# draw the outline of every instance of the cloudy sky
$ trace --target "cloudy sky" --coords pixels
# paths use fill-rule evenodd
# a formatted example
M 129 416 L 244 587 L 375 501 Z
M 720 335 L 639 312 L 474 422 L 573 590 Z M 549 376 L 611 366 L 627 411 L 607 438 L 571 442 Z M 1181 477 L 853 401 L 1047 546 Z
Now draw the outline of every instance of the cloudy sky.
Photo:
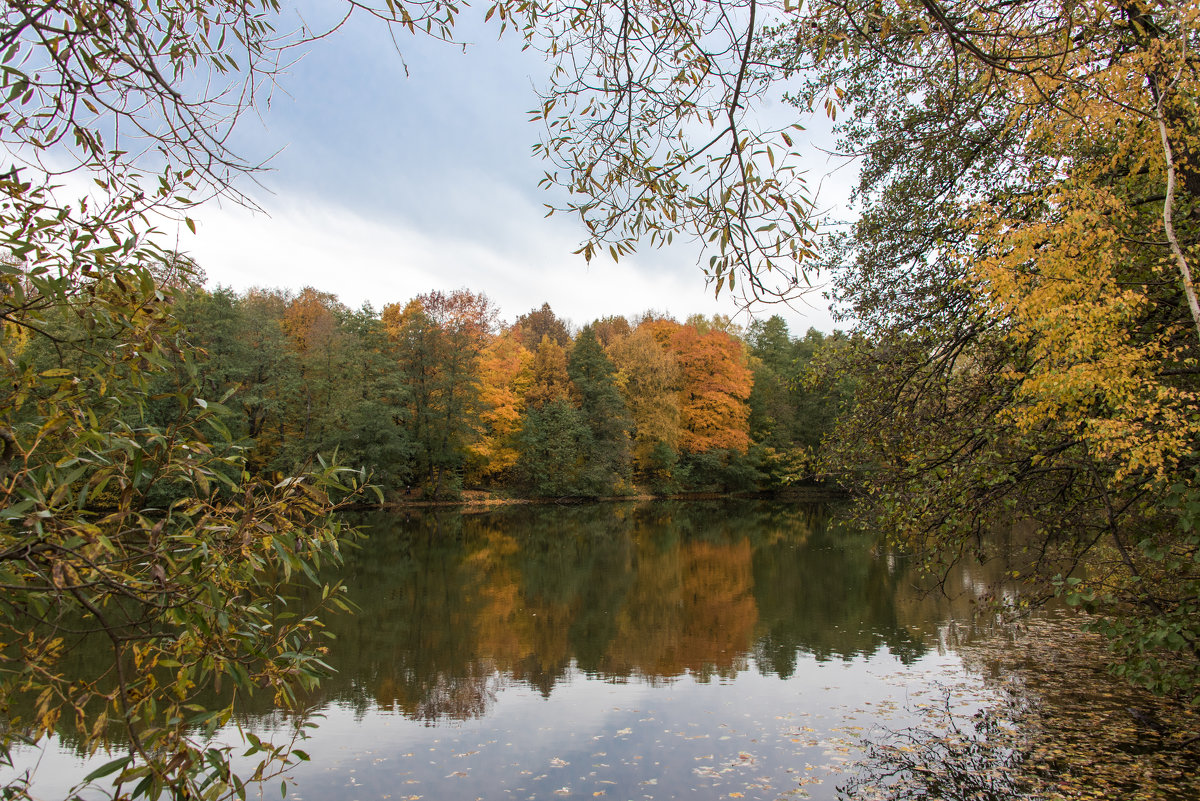
M 259 184 L 239 184 L 266 212 L 256 214 L 230 203 L 207 205 L 195 214 L 199 233 L 179 232 L 179 247 L 200 262 L 211 284 L 319 289 L 332 292 L 353 307 L 368 301 L 377 309 L 427 291 L 466 288 L 487 293 L 508 320 L 546 301 L 562 316 L 579 325 L 603 315 L 665 310 L 680 318 L 696 312 L 734 314 L 740 309 L 733 297 L 714 299 L 700 272 L 698 247 L 683 245 L 664 252 L 644 249 L 617 264 L 606 258 L 588 263 L 572 253 L 581 239 L 581 225 L 566 216 L 545 217 L 545 204 L 557 199 L 536 186 L 545 166 L 530 154 L 539 129 L 526 120 L 546 67 L 535 53 L 522 53 L 514 36 L 496 42 L 495 29 L 462 24 L 457 33 L 471 44 L 466 49 L 417 38 L 399 39 L 400 54 L 384 26 L 363 19 L 316 44 L 288 70 L 258 116 L 247 116 L 237 134 L 241 154 L 271 161 Z M 825 301 L 816 293 L 793 304 L 759 309 L 757 315 L 784 314 L 795 334 L 811 326 L 832 329 Z M 844 194 L 836 177 L 826 179 L 820 200 L 835 204 Z M 815 149 L 810 181 L 818 182 L 831 168 Z M 778 105 L 765 113 L 791 113 Z

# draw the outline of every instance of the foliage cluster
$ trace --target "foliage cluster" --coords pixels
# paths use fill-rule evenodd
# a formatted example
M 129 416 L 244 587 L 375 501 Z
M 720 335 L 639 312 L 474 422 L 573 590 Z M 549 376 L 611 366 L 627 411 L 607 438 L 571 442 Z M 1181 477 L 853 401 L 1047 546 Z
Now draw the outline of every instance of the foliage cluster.
M 406 303 L 352 311 L 327 294 L 306 289 L 297 294 L 256 289 L 241 296 L 221 289 L 189 292 L 177 311 L 194 345 L 209 356 L 199 376 L 211 393 L 222 395 L 235 389 L 233 433 L 248 440 L 251 468 L 285 472 L 322 454 L 369 469 L 375 481 L 397 497 L 455 498 L 463 489 L 488 489 L 539 496 L 597 497 L 632 493 L 637 486 L 654 491 L 751 489 L 778 486 L 805 478 L 822 433 L 831 426 L 838 399 L 802 384 L 804 369 L 827 337 L 812 330 L 801 340 L 792 339 L 782 318 L 753 322 L 746 332 L 724 319 L 694 318 L 683 324 L 650 316 L 634 324 L 622 317 L 600 319 L 574 333 L 546 304 L 503 327 L 486 296 L 464 290 L 420 295 Z
M 0 9 L 0 417 L 0 705 L 5 715 L 0 744 L 4 762 L 17 741 L 70 732 L 92 753 L 111 746 L 118 756 L 92 775 L 114 797 L 245 798 L 247 782 L 274 775 L 301 752 L 250 737 L 248 772 L 242 777 L 231 770 L 232 743 L 210 741 L 240 698 L 257 690 L 287 705 L 323 672 L 321 611 L 343 605 L 338 588 L 320 583 L 316 569 L 338 558 L 345 531 L 330 513 L 359 494 L 361 475 L 316 461 L 283 475 L 248 469 L 245 452 L 229 431 L 223 395 L 209 394 L 175 311 L 195 268 L 162 247 L 157 225 L 195 226 L 186 214 L 194 203 L 214 194 L 237 195 L 229 181 L 255 167 L 227 147 L 232 127 L 268 86 L 284 52 L 310 33 L 277 34 L 272 24 L 281 7 L 273 0 L 234 3 L 186 0 L 141 3 L 13 0 Z M 88 638 L 106 643 L 111 658 L 99 668 L 76 670 L 73 649 Z M 389 7 L 392 23 L 427 23 L 432 33 L 453 19 Z M 295 598 L 295 582 L 317 583 L 317 595 L 301 605 Z M 23 797 L 30 789 L 19 775 L 2 790 L 6 797 Z
M 324 586 L 318 599 L 300 606 L 287 586 L 296 579 L 318 583 L 315 568 L 338 557 L 342 526 L 328 517 L 338 503 L 357 495 L 360 476 L 323 464 L 276 477 L 247 473 L 244 451 L 228 430 L 229 411 L 203 387 L 202 367 L 176 318 L 180 264 L 133 236 L 115 248 L 96 241 L 116 234 L 112 226 L 94 229 L 75 229 L 69 274 L 35 260 L 9 262 L 0 345 L 0 441 L 0 689 L 7 715 L 3 744 L 65 730 L 80 737 L 91 751 L 110 744 L 130 750 L 106 766 L 103 776 L 136 795 L 210 797 L 245 793 L 245 780 L 229 771 L 230 744 L 211 745 L 206 737 L 229 720 L 235 698 L 254 691 L 271 693 L 285 707 L 322 673 L 320 609 L 342 605 L 336 586 Z M 43 213 L 22 223 L 8 216 L 3 231 L 9 251 L 60 248 Z M 79 671 L 68 665 L 74 649 L 86 638 L 101 638 L 112 654 L 104 668 Z M 263 743 L 254 778 L 270 776 L 288 762 L 288 749 Z M 197 702 L 224 681 L 230 692 L 216 705 Z M 8 212 L 32 190 L 21 186 Z M 9 790 L 25 792 L 20 777 Z
M 1200 701 L 1200 623 L 1195 594 L 1200 571 L 1194 512 L 1200 433 L 1199 338 L 1191 267 L 1200 251 L 1200 185 L 1196 2 L 1112 3 L 841 2 L 814 3 L 772 32 L 764 48 L 792 78 L 792 100 L 803 109 L 828 100 L 850 113 L 839 128 L 844 149 L 861 159 L 857 223 L 827 245 L 827 258 L 837 265 L 835 293 L 861 335 L 829 370 L 855 376 L 856 410 L 840 424 L 830 462 L 860 484 L 876 519 L 938 570 L 966 554 L 994 554 L 987 533 L 1010 527 L 1036 558 L 1029 580 L 1095 612 L 1118 655 L 1117 671 L 1137 683 Z

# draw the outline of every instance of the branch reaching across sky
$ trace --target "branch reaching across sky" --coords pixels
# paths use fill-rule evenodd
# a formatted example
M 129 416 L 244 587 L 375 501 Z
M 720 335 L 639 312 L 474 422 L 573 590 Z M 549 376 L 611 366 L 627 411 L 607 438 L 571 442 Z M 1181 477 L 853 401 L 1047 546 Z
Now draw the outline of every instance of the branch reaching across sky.
M 786 299 L 810 283 L 805 261 L 813 255 L 811 209 L 796 141 L 799 124 L 772 131 L 758 128 L 752 106 L 772 84 L 772 72 L 759 60 L 760 36 L 785 13 L 782 5 L 753 0 L 716 3 L 693 0 L 623 0 L 619 2 L 564 3 L 516 13 L 528 42 L 544 51 L 556 66 L 531 119 L 544 124 L 543 139 L 533 150 L 551 164 L 541 184 L 566 189 L 573 199 L 549 212 L 566 211 L 579 217 L 587 233 L 579 252 L 589 259 L 606 250 L 614 260 L 631 253 L 644 239 L 653 247 L 688 238 L 704 242 L 708 257 L 703 269 L 715 291 L 739 292 L 745 301 Z M 514 15 L 512 4 L 497 4 L 488 14 Z

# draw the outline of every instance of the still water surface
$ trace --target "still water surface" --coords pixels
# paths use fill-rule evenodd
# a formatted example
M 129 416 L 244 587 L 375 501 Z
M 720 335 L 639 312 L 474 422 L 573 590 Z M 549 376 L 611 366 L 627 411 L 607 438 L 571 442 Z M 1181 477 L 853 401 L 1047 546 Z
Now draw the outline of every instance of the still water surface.
M 964 712 L 983 695 L 982 681 L 964 666 L 954 651 L 984 577 L 965 570 L 955 578 L 956 598 L 924 593 L 906 563 L 866 534 L 850 531 L 825 507 L 748 502 L 617 504 L 576 507 L 508 507 L 476 513 L 433 513 L 371 517 L 369 539 L 349 555 L 343 576 L 360 613 L 331 621 L 336 639 L 328 660 L 339 672 L 307 700 L 321 723 L 304 747 L 313 760 L 293 771 L 287 797 L 308 801 L 604 798 L 630 800 L 835 798 L 861 738 L 902 727 L 953 690 L 954 703 Z M 83 771 L 61 747 L 44 754 L 37 785 L 46 797 L 58 797 Z M 291 725 L 267 708 L 246 709 L 243 721 L 255 729 L 284 731 Z

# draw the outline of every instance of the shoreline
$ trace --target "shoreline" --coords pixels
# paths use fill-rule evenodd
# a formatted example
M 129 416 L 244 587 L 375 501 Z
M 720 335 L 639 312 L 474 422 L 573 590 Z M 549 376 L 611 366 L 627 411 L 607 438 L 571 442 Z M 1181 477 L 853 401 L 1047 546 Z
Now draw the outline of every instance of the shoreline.
M 527 505 L 557 505 L 568 506 L 604 503 L 671 501 L 744 500 L 788 501 L 804 503 L 833 502 L 848 499 L 851 493 L 840 487 L 806 485 L 777 490 L 753 492 L 692 492 L 661 494 L 644 493 L 610 496 L 514 497 L 488 491 L 466 490 L 458 499 L 436 499 L 410 498 L 389 501 L 381 504 L 365 504 L 354 508 L 382 510 L 404 510 L 418 508 L 460 508 L 464 509 Z

